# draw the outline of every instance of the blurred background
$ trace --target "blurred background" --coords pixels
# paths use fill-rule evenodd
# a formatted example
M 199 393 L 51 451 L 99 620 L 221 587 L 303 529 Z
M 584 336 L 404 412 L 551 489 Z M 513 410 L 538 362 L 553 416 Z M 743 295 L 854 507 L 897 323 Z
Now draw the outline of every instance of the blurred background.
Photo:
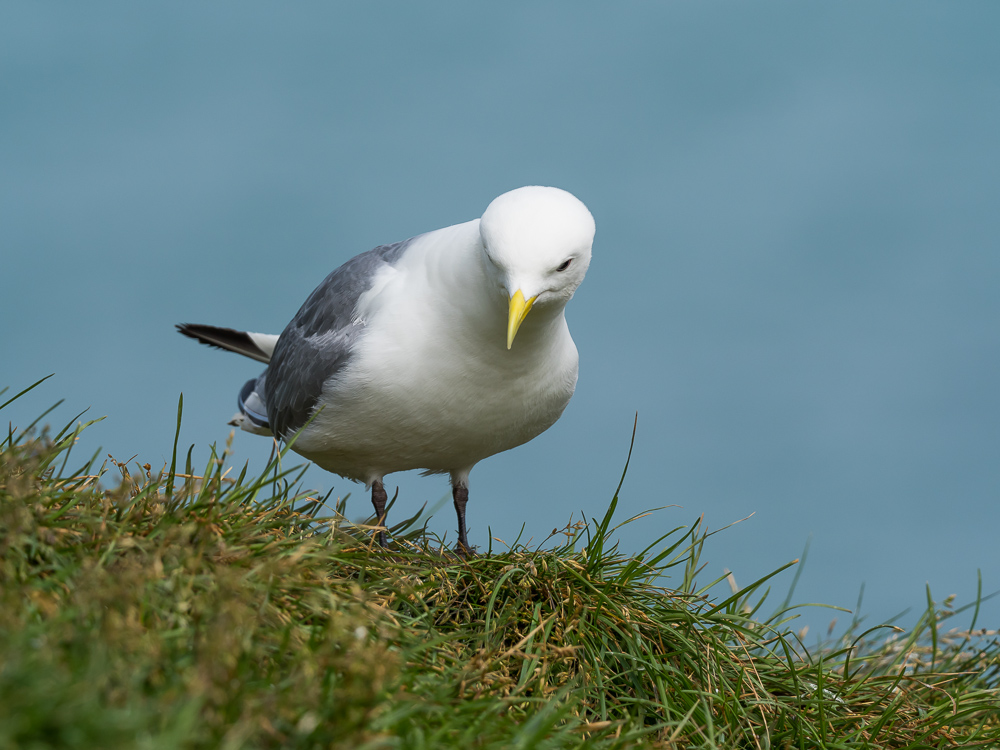
M 494 537 L 539 542 L 574 516 L 603 516 L 622 472 L 636 412 L 639 426 L 618 515 L 675 505 L 621 531 L 621 545 L 630 552 L 703 515 L 710 529 L 752 516 L 709 540 L 704 582 L 730 571 L 745 585 L 811 549 L 793 599 L 855 608 L 862 583 L 868 625 L 896 616 L 911 623 L 931 594 L 971 602 L 981 569 L 984 594 L 1000 589 L 998 494 L 1000 482 L 1000 65 L 1000 5 L 989 2 L 738 2 L 268 3 L 5 2 L 0 8 L 0 385 L 15 391 L 52 372 L 54 377 L 0 415 L 22 427 L 60 397 L 67 400 L 48 420 L 60 426 L 82 409 L 108 418 L 85 433 L 79 456 L 98 449 L 160 467 L 169 461 L 179 394 L 186 400 L 181 440 L 203 466 L 211 443 L 224 444 L 239 385 L 260 369 L 254 362 L 196 345 L 173 331 L 177 322 L 201 322 L 278 334 L 316 284 L 333 268 L 367 248 L 479 216 L 494 196 L 523 184 L 547 184 L 571 190 L 591 208 L 598 226 L 593 266 L 567 313 L 582 359 L 578 392 L 559 424 L 528 445 L 481 463 L 471 475 L 470 538 L 482 548 Z M 400 492 L 395 519 L 448 497 L 430 527 L 455 539 L 446 478 L 391 475 Z M 359 519 L 371 511 L 362 487 L 312 468 L 305 484 L 349 499 L 348 514 Z M 236 435 L 234 463 L 263 468 L 270 441 L 243 433 Z M 798 621 L 818 632 L 845 613 L 809 608 Z M 984 604 L 980 625 L 998 625 L 1000 598 Z M 789 570 L 774 582 L 776 606 L 793 578 Z

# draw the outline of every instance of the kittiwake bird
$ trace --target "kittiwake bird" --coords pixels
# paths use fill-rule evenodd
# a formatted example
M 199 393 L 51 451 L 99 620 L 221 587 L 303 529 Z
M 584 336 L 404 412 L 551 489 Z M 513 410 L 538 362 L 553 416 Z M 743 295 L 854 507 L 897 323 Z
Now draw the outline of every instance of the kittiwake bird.
M 553 187 L 527 186 L 504 193 L 490 203 L 482 217 L 361 253 L 330 273 L 312 293 L 279 336 L 194 324 L 177 325 L 180 332 L 205 344 L 232 351 L 267 364 L 260 376 L 247 382 L 238 393 L 238 411 L 231 423 L 249 432 L 292 441 L 292 449 L 327 470 L 370 487 L 382 546 L 386 546 L 384 476 L 393 472 L 422 468 L 426 474 L 449 474 L 458 522 L 458 552 L 470 554 L 465 518 L 470 471 L 480 460 L 528 442 L 557 422 L 573 395 L 578 377 L 578 355 L 563 310 L 583 280 L 591 259 L 595 222 L 587 207 L 570 193 Z

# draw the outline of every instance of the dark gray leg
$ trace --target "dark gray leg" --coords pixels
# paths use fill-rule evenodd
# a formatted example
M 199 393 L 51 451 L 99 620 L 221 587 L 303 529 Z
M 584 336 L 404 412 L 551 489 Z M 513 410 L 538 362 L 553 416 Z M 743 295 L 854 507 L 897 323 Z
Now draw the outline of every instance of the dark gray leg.
M 372 500 L 378 525 L 383 526 L 385 525 L 387 494 L 384 488 L 382 481 L 376 479 L 372 484 Z M 377 541 L 381 547 L 387 547 L 387 536 L 385 531 L 383 530 L 377 532 Z
M 458 520 L 458 533 L 459 537 L 458 546 L 458 553 L 464 557 L 472 552 L 468 542 L 466 526 L 466 507 L 468 500 L 468 488 L 458 485 L 453 485 L 453 498 Z

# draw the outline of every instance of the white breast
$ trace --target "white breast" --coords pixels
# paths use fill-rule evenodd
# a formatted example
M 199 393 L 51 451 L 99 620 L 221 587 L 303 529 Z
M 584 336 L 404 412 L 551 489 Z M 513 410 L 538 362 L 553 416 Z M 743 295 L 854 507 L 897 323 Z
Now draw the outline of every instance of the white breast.
M 466 471 L 483 458 L 527 442 L 554 424 L 572 397 L 577 378 L 578 356 L 561 311 L 548 317 L 542 309 L 528 317 L 511 351 L 506 349 L 506 300 L 486 283 L 481 264 L 478 220 L 422 236 L 394 268 L 387 269 L 358 306 L 357 315 L 367 325 L 348 366 L 325 386 L 321 411 L 296 442 L 295 449 L 329 471 L 363 481 L 395 471 L 418 468 L 441 472 Z

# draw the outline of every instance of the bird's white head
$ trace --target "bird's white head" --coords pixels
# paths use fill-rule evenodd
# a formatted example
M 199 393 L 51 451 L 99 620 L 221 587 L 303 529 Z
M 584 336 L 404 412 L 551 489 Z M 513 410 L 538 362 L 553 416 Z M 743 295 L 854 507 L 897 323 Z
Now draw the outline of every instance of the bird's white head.
M 507 348 L 511 347 L 518 329 L 532 307 L 562 309 L 583 280 L 590 262 L 595 229 L 593 216 L 581 201 L 566 191 L 554 187 L 527 186 L 502 194 L 491 202 L 482 217 L 480 227 L 486 273 L 509 301 Z

